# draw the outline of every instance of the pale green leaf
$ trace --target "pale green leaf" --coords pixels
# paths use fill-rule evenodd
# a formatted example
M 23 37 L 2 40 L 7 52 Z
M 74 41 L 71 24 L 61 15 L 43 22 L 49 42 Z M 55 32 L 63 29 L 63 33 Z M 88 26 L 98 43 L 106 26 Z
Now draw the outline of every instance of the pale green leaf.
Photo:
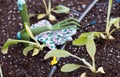
M 88 53 L 92 59 L 93 60 L 96 52 L 96 48 L 94 40 L 88 39 L 86 43 L 86 48 Z
M 33 39 L 34 39 L 34 38 L 33 34 L 31 30 L 26 22 L 24 22 L 25 29 L 28 35 Z
M 86 72 L 85 72 L 81 74 L 80 77 L 87 77 L 86 74 Z
M 92 34 L 90 33 L 92 32 L 87 32 L 89 33 L 83 33 L 79 36 L 82 37 L 87 37 Z
M 59 5 L 55 7 L 52 11 L 58 14 L 62 13 L 66 13 L 67 15 L 70 11 L 71 10 L 67 7 L 62 5 Z
M 87 37 L 81 37 L 77 39 L 72 42 L 74 46 L 75 45 L 79 46 L 86 45 Z
M 95 72 L 98 73 L 105 73 L 104 69 L 102 68 L 104 67 L 99 67 L 97 71 Z
M 45 17 L 47 15 L 45 14 L 38 14 L 37 19 L 41 19 Z
M 3 54 L 7 54 L 9 46 L 15 44 L 22 43 L 33 44 L 34 46 L 35 43 L 29 41 L 21 40 L 9 39 L 8 39 L 3 46 L 1 51 Z
M 62 66 L 61 71 L 64 72 L 71 72 L 76 70 L 81 67 L 81 65 L 75 64 L 66 64 Z
M 36 48 L 33 50 L 32 56 L 38 55 L 40 50 Z
M 63 50 L 52 50 L 50 51 L 45 55 L 44 59 L 47 59 L 54 56 L 55 57 L 70 57 L 68 56 L 73 55 L 67 51 Z
M 120 18 L 112 18 L 110 21 L 110 25 L 114 24 L 114 25 L 117 29 L 120 28 L 120 23 L 119 25 L 120 21 Z
M 25 48 L 24 47 L 23 53 L 26 57 L 27 56 L 28 52 L 32 50 L 33 50 L 34 47 L 30 45 L 31 46 L 29 46 Z

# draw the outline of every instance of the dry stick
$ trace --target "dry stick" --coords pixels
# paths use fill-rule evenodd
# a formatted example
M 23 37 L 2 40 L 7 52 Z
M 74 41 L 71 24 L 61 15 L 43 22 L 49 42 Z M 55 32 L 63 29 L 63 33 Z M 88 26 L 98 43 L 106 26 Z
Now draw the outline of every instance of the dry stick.
M 80 23 L 83 19 L 87 14 L 94 6 L 99 0 L 94 0 L 88 7 L 85 11 L 80 17 L 78 20 Z M 51 70 L 48 75 L 47 77 L 52 77 L 57 68 L 57 66 L 55 64 L 51 69 Z M 62 47 L 61 49 L 63 50 L 65 48 L 66 44 L 66 42 Z M 57 58 L 57 60 L 58 62 L 60 58 Z

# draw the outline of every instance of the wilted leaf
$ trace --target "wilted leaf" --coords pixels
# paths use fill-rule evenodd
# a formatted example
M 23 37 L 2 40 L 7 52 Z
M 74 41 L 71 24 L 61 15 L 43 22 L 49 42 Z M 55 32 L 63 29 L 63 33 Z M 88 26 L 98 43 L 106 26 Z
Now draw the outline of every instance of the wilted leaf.
M 27 56 L 28 52 L 32 50 L 33 50 L 34 47 L 30 45 L 31 46 L 29 46 L 25 48 L 24 47 L 23 53 L 26 57 Z
M 38 14 L 37 19 L 41 19 L 45 17 L 47 15 L 45 14 Z
M 98 73 L 105 73 L 104 69 L 102 68 L 104 67 L 99 67 L 97 71 L 95 72 Z
M 68 14 L 70 11 L 71 10 L 67 7 L 62 5 L 60 5 L 56 6 L 53 10 L 53 12 L 58 13 L 56 14 L 64 13 Z
M 87 77 L 86 74 L 86 72 L 85 72 L 81 74 L 80 77 Z
M 28 35 L 33 39 L 34 39 L 34 37 L 31 30 L 26 22 L 24 22 L 25 29 Z
M 47 59 L 54 56 L 55 57 L 67 57 L 71 55 L 73 55 L 67 51 L 63 50 L 52 50 L 50 51 L 45 55 L 44 59 Z
M 34 56 L 38 54 L 39 54 L 39 52 L 40 50 L 36 48 L 33 50 L 32 56 Z
M 86 43 L 86 48 L 88 53 L 92 59 L 92 61 L 96 52 L 96 47 L 94 41 L 95 40 L 88 39 Z
M 73 41 L 73 45 L 82 46 L 82 45 L 86 45 L 87 37 L 79 37 L 79 38 Z
M 71 72 L 81 67 L 81 65 L 75 64 L 66 64 L 62 66 L 61 71 L 64 72 Z

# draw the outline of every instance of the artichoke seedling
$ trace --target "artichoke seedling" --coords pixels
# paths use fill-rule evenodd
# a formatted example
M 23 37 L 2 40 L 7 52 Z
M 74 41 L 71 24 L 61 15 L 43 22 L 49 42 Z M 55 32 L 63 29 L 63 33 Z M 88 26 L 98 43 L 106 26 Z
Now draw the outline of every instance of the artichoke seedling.
M 110 40 L 115 39 L 111 34 L 115 31 L 115 30 L 120 28 L 120 23 L 119 25 L 120 21 L 120 18 L 119 17 L 115 18 L 111 18 L 110 20 L 110 15 L 112 6 L 113 0 L 109 0 L 108 10 L 107 17 L 106 28 L 105 32 L 100 34 L 103 39 L 112 39 Z M 113 29 L 111 29 L 112 26 L 116 27 Z
M 63 50 L 53 50 L 49 51 L 45 56 L 44 59 L 47 59 L 54 56 L 59 58 L 64 57 L 69 57 L 70 56 L 75 58 L 83 62 L 85 64 L 83 65 L 76 64 L 72 63 L 74 64 L 69 64 L 69 63 L 62 66 L 61 71 L 64 72 L 71 72 L 76 70 L 80 68 L 85 68 L 89 69 L 94 73 L 100 73 L 98 72 L 103 73 L 105 73 L 103 69 L 103 67 L 100 67 L 96 70 L 94 57 L 95 53 L 95 51 L 91 52 L 89 52 L 90 57 L 91 55 L 92 60 L 92 64 L 91 64 L 88 62 L 83 58 L 81 58 L 70 53 L 70 52 Z M 94 44 L 93 43 L 93 45 L 94 45 Z
M 3 46 L 1 51 L 3 54 L 7 54 L 8 53 L 8 49 L 10 45 L 21 43 L 28 44 L 28 46 L 24 48 L 23 53 L 26 57 L 28 53 L 28 52 L 32 50 L 33 50 L 32 56 L 33 56 L 37 55 L 40 51 L 41 50 L 45 47 L 45 45 L 41 45 L 34 37 L 28 25 L 27 26 L 27 22 L 24 22 L 25 28 L 25 29 L 27 33 L 31 38 L 32 40 L 33 38 L 34 42 L 23 40 L 9 39 L 7 40 Z
M 59 5 L 53 8 L 51 6 L 51 0 L 48 1 L 48 7 L 46 1 L 44 0 L 43 1 L 45 8 L 46 13 L 40 14 L 37 15 L 37 18 L 40 19 L 44 18 L 44 17 L 48 16 L 49 20 L 51 21 L 55 21 L 56 19 L 56 18 L 52 13 L 52 12 L 58 14 L 64 13 L 67 14 L 71 11 L 70 10 L 68 7 L 61 5 Z

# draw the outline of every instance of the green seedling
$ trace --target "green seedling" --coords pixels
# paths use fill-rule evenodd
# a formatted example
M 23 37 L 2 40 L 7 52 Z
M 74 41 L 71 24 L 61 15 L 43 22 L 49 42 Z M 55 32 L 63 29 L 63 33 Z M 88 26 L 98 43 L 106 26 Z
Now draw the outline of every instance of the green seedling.
M 8 53 L 8 49 L 10 45 L 21 43 L 28 44 L 28 46 L 24 48 L 23 53 L 26 57 L 28 53 L 28 52 L 32 50 L 33 50 L 32 56 L 33 56 L 37 55 L 40 51 L 41 50 L 46 46 L 44 45 L 40 45 L 40 44 L 34 37 L 31 31 L 31 30 L 27 24 L 27 22 L 25 22 L 24 25 L 25 25 L 25 29 L 27 33 L 31 38 L 32 40 L 33 38 L 34 42 L 23 40 L 9 39 L 7 40 L 3 46 L 1 51 L 3 54 L 7 54 Z
M 119 17 L 115 18 L 111 18 L 110 20 L 110 15 L 112 6 L 113 0 L 109 0 L 108 10 L 107 17 L 106 28 L 105 33 L 102 33 L 100 34 L 103 39 L 115 39 L 111 34 L 117 29 L 119 29 L 120 27 L 119 22 L 120 24 L 120 18 Z M 112 26 L 116 27 L 113 29 L 111 29 Z
M 40 19 L 44 18 L 44 17 L 48 16 L 50 21 L 55 21 L 56 19 L 56 18 L 52 13 L 52 12 L 58 14 L 64 13 L 68 14 L 70 11 L 70 9 L 69 8 L 62 5 L 59 5 L 53 8 L 51 6 L 51 0 L 48 0 L 48 7 L 46 1 L 44 0 L 43 1 L 45 8 L 46 13 L 40 14 L 38 14 L 37 18 Z
M 62 66 L 61 71 L 64 72 L 71 72 L 83 67 L 84 68 L 90 69 L 93 73 L 100 73 L 98 72 L 102 73 L 105 73 L 103 69 L 103 67 L 99 67 L 96 71 L 95 64 L 95 62 L 93 56 L 94 58 L 95 52 L 93 49 L 94 52 L 89 52 L 90 55 L 93 61 L 93 63 L 91 64 L 88 62 L 83 58 L 77 57 L 79 56 L 74 55 L 67 51 L 63 50 L 52 50 L 50 51 L 46 54 L 44 58 L 45 60 L 54 56 L 59 58 L 64 57 L 69 57 L 70 56 L 75 58 L 83 62 L 84 64 L 85 65 L 73 64 L 66 64 Z M 91 47 L 90 45 L 89 47 Z M 94 44 L 93 43 L 93 45 L 94 45 Z

